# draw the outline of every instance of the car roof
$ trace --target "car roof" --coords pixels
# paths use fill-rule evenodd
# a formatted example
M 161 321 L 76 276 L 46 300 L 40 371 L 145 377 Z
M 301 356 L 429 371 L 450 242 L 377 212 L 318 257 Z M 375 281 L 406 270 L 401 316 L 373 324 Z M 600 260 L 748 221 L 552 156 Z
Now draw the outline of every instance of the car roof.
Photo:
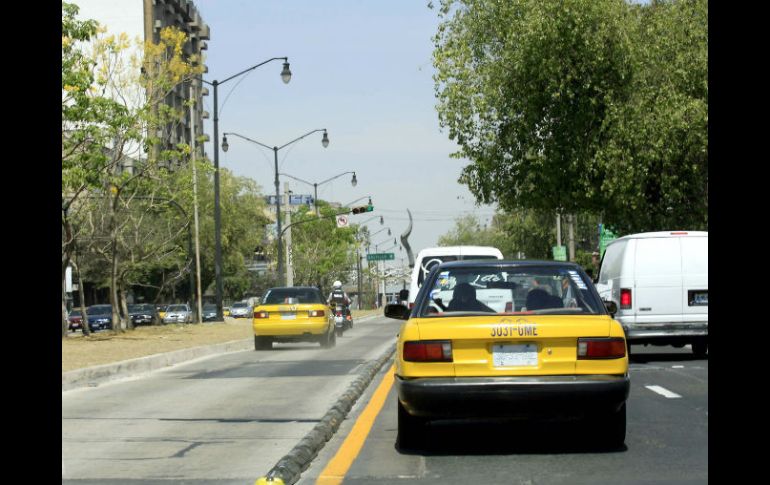
M 559 261 L 539 260 L 497 260 L 491 259 L 489 260 L 474 260 L 454 261 L 442 263 L 436 267 L 443 269 L 449 269 L 467 267 L 500 268 L 503 267 L 533 267 L 537 266 L 556 267 L 560 267 L 574 269 L 583 269 L 579 264 L 572 262 Z
M 268 291 L 277 290 L 304 290 L 311 289 L 318 290 L 318 288 L 314 286 L 294 286 L 290 287 L 275 287 L 268 289 Z

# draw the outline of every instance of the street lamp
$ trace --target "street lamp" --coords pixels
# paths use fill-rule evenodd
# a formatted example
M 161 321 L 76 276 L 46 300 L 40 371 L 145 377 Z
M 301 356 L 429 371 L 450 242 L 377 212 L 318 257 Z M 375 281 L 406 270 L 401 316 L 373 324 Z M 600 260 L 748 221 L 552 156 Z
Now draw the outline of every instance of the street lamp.
M 287 57 L 274 57 L 251 67 L 225 79 L 220 82 L 216 80 L 212 82 L 201 79 L 202 82 L 213 86 L 214 96 L 214 169 L 214 211 L 215 233 L 215 263 L 216 295 L 217 319 L 223 319 L 223 291 L 222 268 L 220 189 L 219 171 L 218 110 L 218 86 L 237 77 L 275 60 L 284 60 L 283 68 L 280 74 L 283 82 L 287 85 L 291 78 L 291 73 Z
M 351 184 L 354 188 L 357 184 L 357 180 L 355 171 L 346 171 L 328 179 L 321 182 L 315 183 L 308 182 L 304 180 L 294 176 L 284 173 L 280 173 L 280 174 L 306 184 L 314 186 L 314 204 L 315 208 L 316 216 L 319 216 L 317 201 L 317 187 L 340 177 L 346 174 L 354 174 L 351 180 Z M 322 141 L 322 145 L 326 140 L 326 144 L 323 146 L 328 146 L 328 138 L 325 133 Z
M 373 216 L 358 224 L 361 226 L 362 226 L 368 222 L 379 217 L 380 221 L 379 221 L 381 226 L 382 225 L 384 224 L 384 220 L 383 216 Z
M 388 233 L 388 236 L 392 235 L 391 234 L 391 229 L 388 227 L 387 227 L 369 235 L 370 238 L 378 234 L 386 229 L 387 229 Z
M 313 130 L 279 147 L 277 146 L 270 147 L 270 146 L 236 133 L 231 132 L 223 134 L 223 150 L 227 151 L 228 145 L 226 135 L 232 135 L 274 151 L 275 175 L 274 181 L 276 192 L 276 211 L 277 233 L 278 269 L 279 282 L 283 282 L 283 257 L 281 241 L 281 224 L 280 201 L 278 162 L 278 151 L 290 145 L 303 139 L 311 134 L 321 131 L 323 131 L 322 145 L 325 149 L 329 143 L 327 128 Z

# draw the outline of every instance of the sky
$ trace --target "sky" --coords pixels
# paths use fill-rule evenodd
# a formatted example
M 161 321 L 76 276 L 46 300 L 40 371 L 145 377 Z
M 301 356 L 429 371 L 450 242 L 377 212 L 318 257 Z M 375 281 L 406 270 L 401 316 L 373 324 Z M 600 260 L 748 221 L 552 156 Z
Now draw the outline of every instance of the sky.
M 440 128 L 435 106 L 432 57 L 434 35 L 439 21 L 437 11 L 429 9 L 426 0 L 357 1 L 353 0 L 262 0 L 195 0 L 195 4 L 210 29 L 204 79 L 221 81 L 271 57 L 288 57 L 293 75 L 289 84 L 281 82 L 282 61 L 271 62 L 219 86 L 219 134 L 234 132 L 270 146 L 280 146 L 314 129 L 328 129 L 330 145 L 323 149 L 319 132 L 278 151 L 279 171 L 315 184 L 347 171 L 356 171 L 358 185 L 352 188 L 348 174 L 318 187 L 319 199 L 345 204 L 370 195 L 375 212 L 349 216 L 352 224 L 375 215 L 384 217 L 384 226 L 376 219 L 366 224 L 372 232 L 389 227 L 393 235 L 388 238 L 387 229 L 373 238 L 381 253 L 408 225 L 407 207 L 413 212 L 414 224 L 409 241 L 415 255 L 420 249 L 437 245 L 438 238 L 453 228 L 455 217 L 471 213 L 488 223 L 495 209 L 491 206 L 476 206 L 474 195 L 456 181 L 468 160 L 449 158 L 457 147 Z M 230 135 L 228 152 L 220 151 L 220 166 L 257 181 L 265 194 L 275 194 L 273 151 Z M 281 193 L 287 180 L 294 194 L 313 194 L 313 187 L 281 176 Z M 204 128 L 213 141 L 213 90 L 209 85 L 210 95 L 204 98 L 204 107 L 211 115 Z M 399 246 L 383 252 L 394 252 L 397 265 L 407 254 Z M 213 142 L 206 143 L 206 154 L 213 160 Z M 366 198 L 354 205 L 366 204 Z

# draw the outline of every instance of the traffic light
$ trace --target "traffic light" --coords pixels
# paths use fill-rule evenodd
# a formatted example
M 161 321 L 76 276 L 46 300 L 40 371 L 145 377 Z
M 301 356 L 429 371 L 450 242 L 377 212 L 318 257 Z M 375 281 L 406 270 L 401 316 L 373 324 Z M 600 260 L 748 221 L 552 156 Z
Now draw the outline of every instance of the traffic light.
M 353 215 L 354 214 L 358 214 L 366 212 L 370 212 L 374 210 L 372 204 L 367 206 L 354 207 L 352 210 Z

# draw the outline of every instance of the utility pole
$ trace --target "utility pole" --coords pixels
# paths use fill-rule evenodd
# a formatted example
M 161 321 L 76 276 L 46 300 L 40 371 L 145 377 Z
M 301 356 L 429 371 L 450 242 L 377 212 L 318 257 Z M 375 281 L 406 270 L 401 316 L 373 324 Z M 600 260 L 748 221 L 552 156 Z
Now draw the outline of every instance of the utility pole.
M 290 197 L 291 193 L 288 182 L 284 182 L 284 190 L 286 197 L 286 202 L 285 206 L 287 210 L 286 213 L 286 259 L 287 263 L 286 268 L 286 286 L 292 287 L 293 285 L 292 236 L 291 221 L 291 216 Z
M 556 217 L 556 221 L 557 241 L 557 246 L 561 246 L 561 228 L 560 215 L 557 211 Z
M 362 292 L 361 269 L 361 262 L 362 256 L 358 247 L 356 251 L 357 261 L 357 275 L 358 297 L 358 310 L 362 310 L 362 298 L 363 296 Z
M 575 214 L 569 214 L 567 217 L 567 222 L 569 230 L 569 261 L 575 261 Z
M 197 187 L 196 149 L 195 138 L 195 114 L 194 110 L 195 102 L 195 85 L 193 80 L 190 84 L 190 96 L 191 100 L 190 111 L 191 139 L 191 159 L 193 182 L 194 222 L 195 262 L 196 268 L 196 297 L 197 295 L 196 315 L 197 323 L 202 323 L 202 296 L 201 285 L 200 262 L 199 233 L 199 221 L 198 210 Z

